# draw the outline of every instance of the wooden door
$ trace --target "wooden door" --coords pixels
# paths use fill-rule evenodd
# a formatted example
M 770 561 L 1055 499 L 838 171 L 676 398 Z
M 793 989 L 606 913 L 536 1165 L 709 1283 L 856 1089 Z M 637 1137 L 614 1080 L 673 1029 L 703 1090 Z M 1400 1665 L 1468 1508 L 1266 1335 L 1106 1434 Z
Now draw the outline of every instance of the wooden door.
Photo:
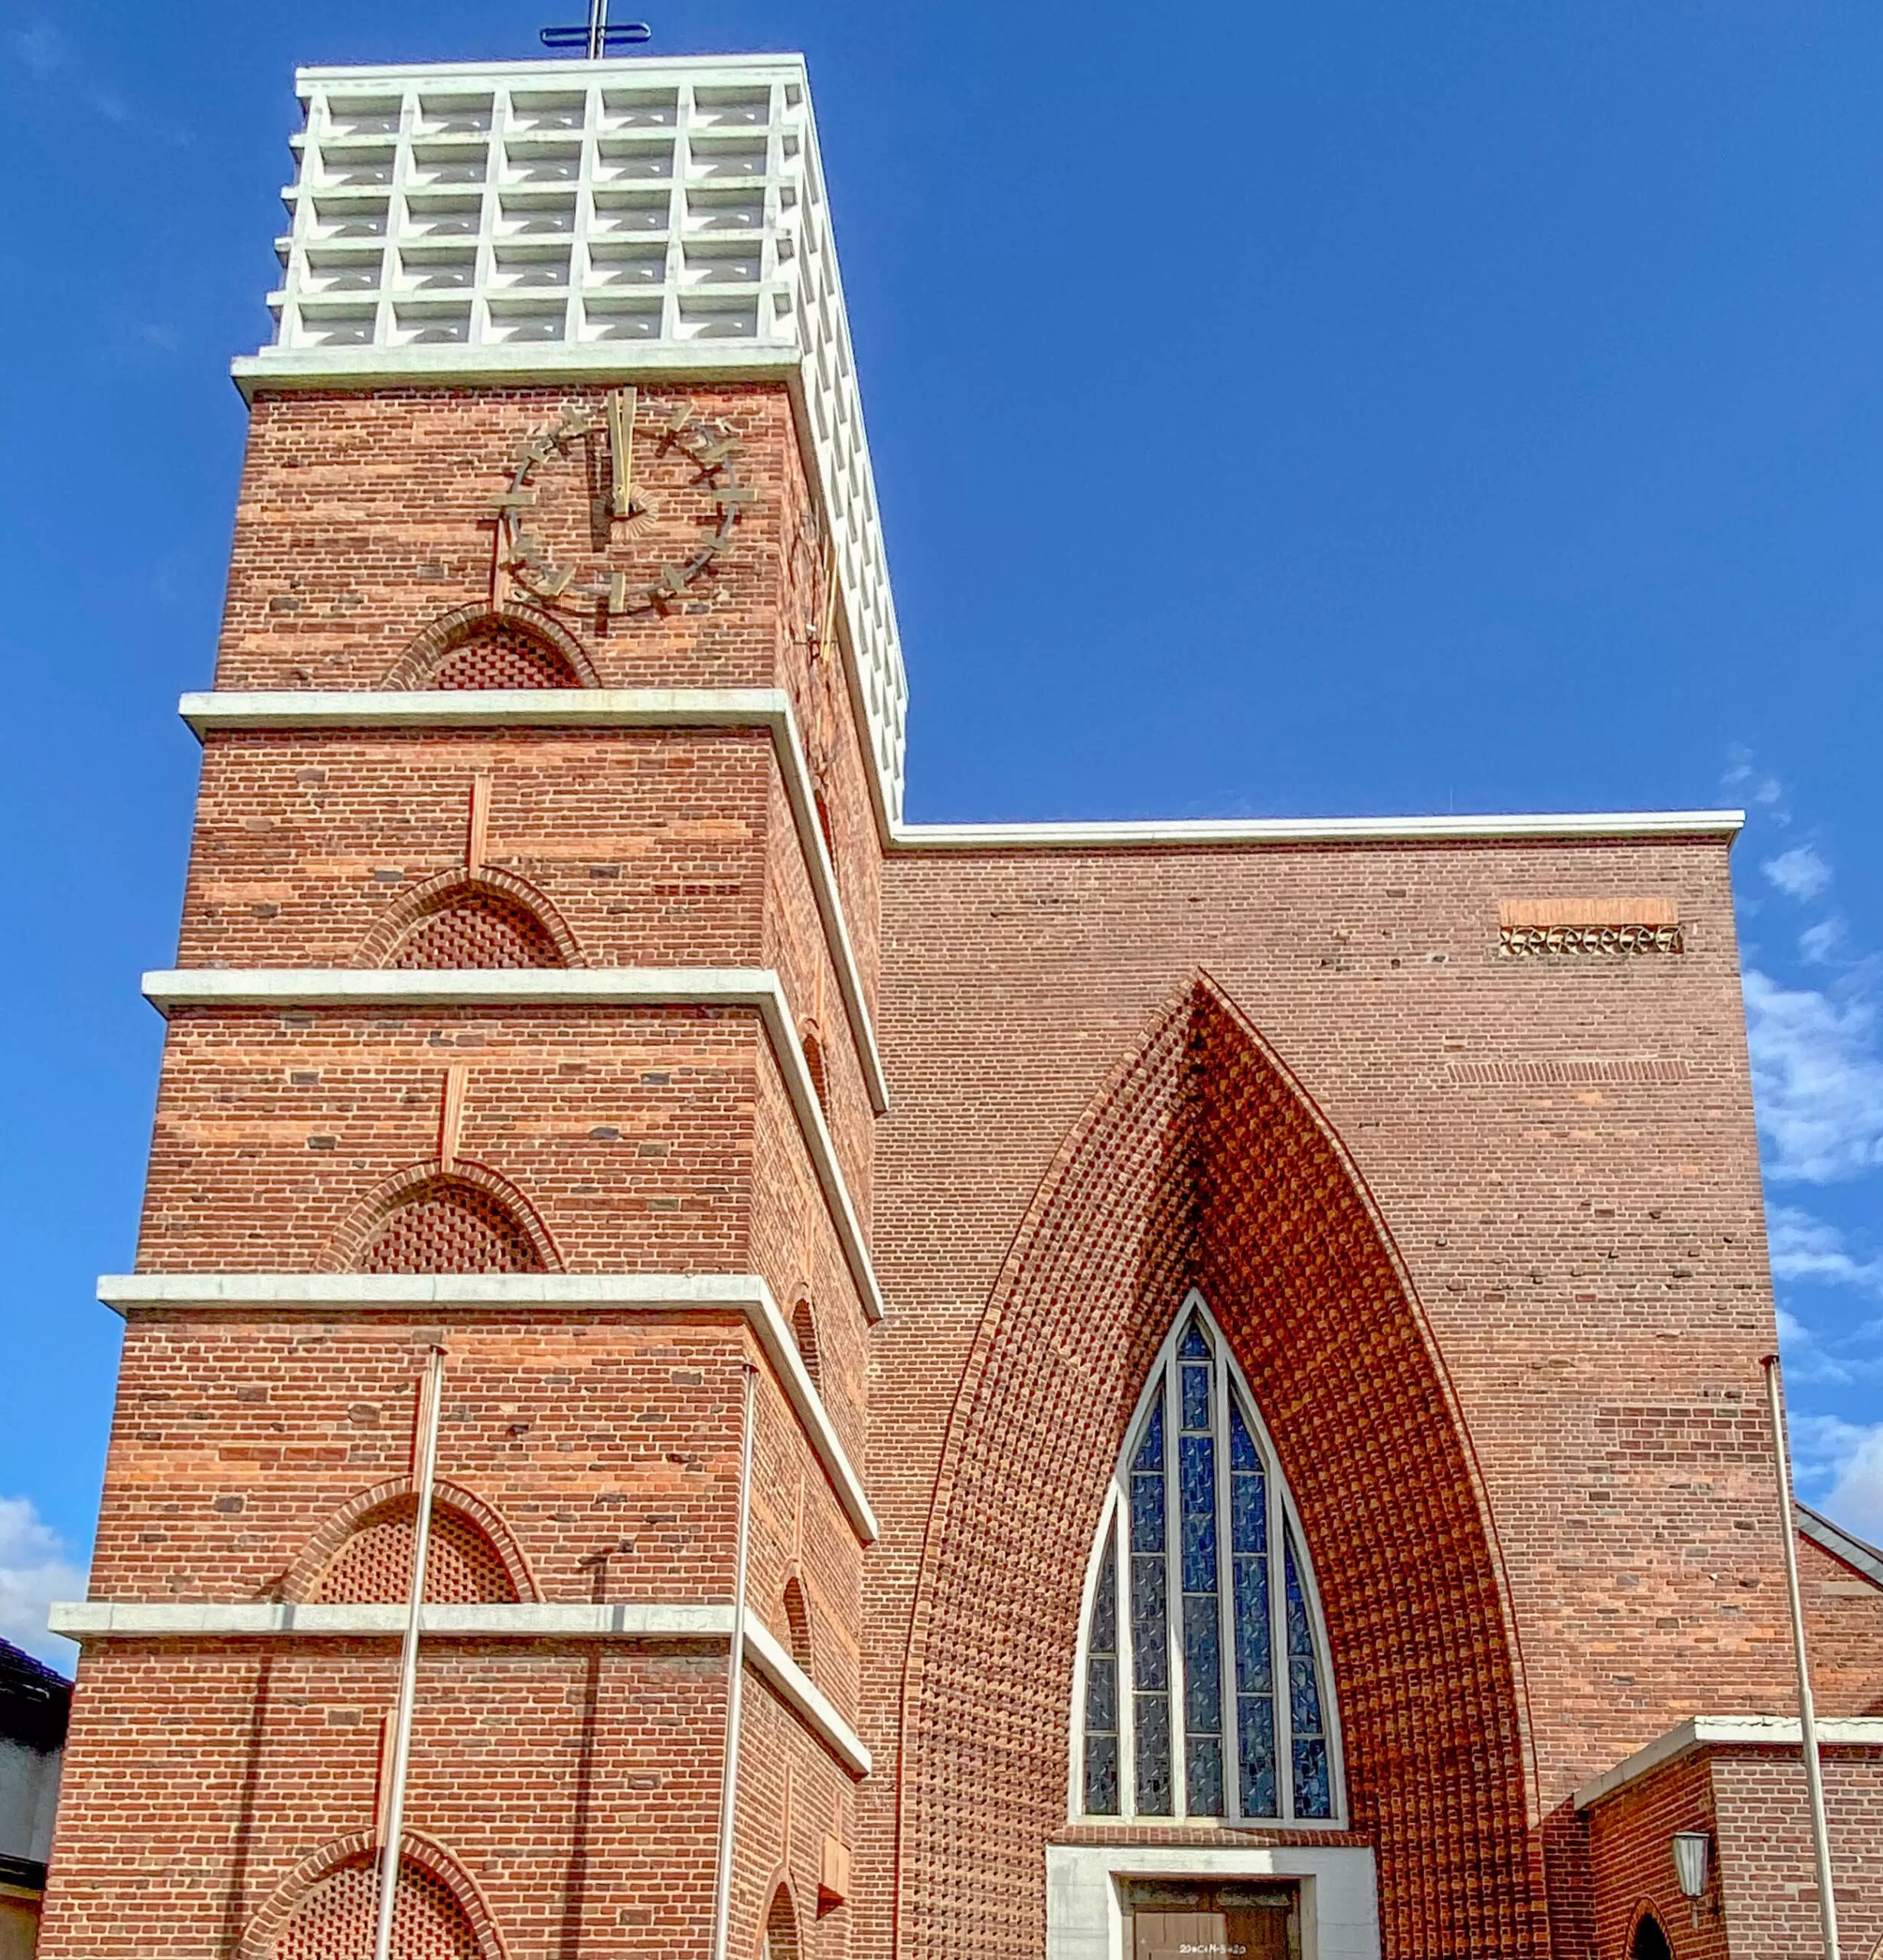
M 1165 1896 L 1134 1903 L 1131 1960 L 1291 1960 L 1292 1899 L 1238 1896 L 1245 1888 L 1199 1886 L 1194 1900 L 1179 1901 L 1168 1896 L 1173 1888 L 1159 1887 Z

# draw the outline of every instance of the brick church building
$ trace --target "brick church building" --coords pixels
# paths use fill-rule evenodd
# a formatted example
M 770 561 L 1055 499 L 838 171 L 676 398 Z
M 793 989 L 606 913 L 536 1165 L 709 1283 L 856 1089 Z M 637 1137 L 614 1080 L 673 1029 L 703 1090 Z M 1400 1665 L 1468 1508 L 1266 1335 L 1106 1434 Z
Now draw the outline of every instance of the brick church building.
M 145 983 L 168 1026 L 136 1272 L 100 1283 L 126 1334 L 90 1599 L 55 1615 L 83 1647 L 40 1948 L 49 1960 L 365 1960 L 386 1895 L 393 1954 L 439 1960 L 1160 1960 L 1176 1954 L 1721 1960 L 1820 1952 L 1764 1357 L 1775 1344 L 1728 867 L 1732 812 L 1009 826 L 903 822 L 904 668 L 803 62 L 774 56 L 306 70 L 272 344 L 234 365 L 250 423 L 214 689 L 184 697 L 203 770 L 177 962 Z M 1802 1510 L 1797 1524 L 1845 1953 L 1883 1941 L 1883 1560 Z

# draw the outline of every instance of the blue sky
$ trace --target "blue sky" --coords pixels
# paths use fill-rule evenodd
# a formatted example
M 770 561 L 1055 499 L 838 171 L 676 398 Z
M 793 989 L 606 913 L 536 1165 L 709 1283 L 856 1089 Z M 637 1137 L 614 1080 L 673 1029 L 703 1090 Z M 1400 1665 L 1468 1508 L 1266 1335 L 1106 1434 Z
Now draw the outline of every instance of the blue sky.
M 1735 851 L 1753 1045 L 1802 1488 L 1855 1528 L 1883 1534 L 1883 903 L 1875 789 L 1883 591 L 1883 10 L 1762 0 L 1445 0 L 1445 4 L 906 5 L 661 0 L 655 51 L 799 46 L 810 57 L 915 697 L 909 814 L 918 818 L 1748 806 L 1752 822 Z M 11 953 L 0 968 L 15 1042 L 0 1137 L 11 1419 L 0 1434 L 0 1631 L 23 1639 L 40 1602 L 81 1584 L 110 1406 L 116 1331 L 90 1286 L 130 1261 L 160 1030 L 134 981 L 171 956 L 196 762 L 175 697 L 209 681 L 243 426 L 226 360 L 263 340 L 297 62 L 521 57 L 578 1 L 145 5 L 8 0 L 0 17 L 0 165 L 12 190 L 1 344 L 13 463 L 0 477 L 9 717 L 0 789 Z

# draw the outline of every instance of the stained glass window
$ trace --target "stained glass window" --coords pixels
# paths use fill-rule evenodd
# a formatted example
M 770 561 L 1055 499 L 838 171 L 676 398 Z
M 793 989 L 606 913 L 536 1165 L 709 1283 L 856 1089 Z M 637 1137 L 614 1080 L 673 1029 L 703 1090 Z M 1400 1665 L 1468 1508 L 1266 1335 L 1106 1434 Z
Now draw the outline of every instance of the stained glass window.
M 1310 1573 L 1279 1476 L 1221 1334 L 1195 1295 L 1160 1360 L 1124 1455 L 1098 1548 L 1085 1645 L 1079 1775 L 1083 1811 L 1091 1816 L 1324 1820 L 1335 1816 L 1335 1772 L 1323 1651 Z

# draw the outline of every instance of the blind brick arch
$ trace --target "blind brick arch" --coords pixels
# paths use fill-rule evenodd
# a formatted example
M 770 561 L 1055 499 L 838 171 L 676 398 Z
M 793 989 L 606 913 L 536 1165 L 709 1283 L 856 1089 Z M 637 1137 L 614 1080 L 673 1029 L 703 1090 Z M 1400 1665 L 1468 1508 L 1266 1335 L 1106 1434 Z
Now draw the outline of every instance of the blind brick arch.
M 583 965 L 575 940 L 555 908 L 541 893 L 521 878 L 487 866 L 473 873 L 460 867 L 439 873 L 416 887 L 375 925 L 361 950 L 361 965 L 397 969 L 439 969 L 563 968 Z
M 436 1160 L 408 1168 L 387 1182 L 360 1207 L 331 1250 L 329 1269 L 374 1273 L 527 1272 L 560 1270 L 560 1260 L 541 1222 L 514 1186 L 486 1167 L 458 1160 L 449 1171 Z
M 378 1851 L 368 1834 L 360 1833 L 325 1847 L 302 1863 L 256 1916 L 237 1949 L 237 1960 L 356 1960 L 373 1951 Z M 398 1898 L 393 1911 L 393 1960 L 505 1960 L 504 1949 L 478 1893 L 465 1873 L 445 1850 L 414 1832 L 401 1837 Z
M 357 1494 L 326 1521 L 296 1556 L 281 1582 L 281 1596 L 289 1602 L 402 1600 L 407 1596 L 416 1507 L 413 1480 L 406 1476 L 387 1481 Z M 501 1517 L 468 1490 L 442 1479 L 435 1483 L 432 1530 L 427 1559 L 426 1600 L 454 1603 L 531 1602 L 540 1596 L 521 1547 Z
M 579 642 L 560 622 L 530 608 L 467 606 L 436 620 L 416 638 L 393 667 L 384 684 L 388 689 L 484 690 L 589 688 L 599 685 L 597 675 Z
M 1088 1556 L 1140 1389 L 1192 1287 L 1209 1300 L 1265 1419 L 1314 1555 L 1343 1734 L 1350 1825 L 1377 1847 L 1382 1932 L 1395 1955 L 1546 1952 L 1542 1873 L 1519 1684 L 1496 1558 L 1472 1464 L 1422 1318 L 1356 1173 L 1298 1085 L 1215 985 L 1200 978 L 1159 1020 L 1080 1121 L 1043 1183 L 987 1305 L 961 1384 L 936 1481 L 905 1668 L 897 1882 L 899 1950 L 905 1955 L 1037 1954 L 1044 1942 L 1038 1847 L 1066 1825 L 1074 1664 Z

